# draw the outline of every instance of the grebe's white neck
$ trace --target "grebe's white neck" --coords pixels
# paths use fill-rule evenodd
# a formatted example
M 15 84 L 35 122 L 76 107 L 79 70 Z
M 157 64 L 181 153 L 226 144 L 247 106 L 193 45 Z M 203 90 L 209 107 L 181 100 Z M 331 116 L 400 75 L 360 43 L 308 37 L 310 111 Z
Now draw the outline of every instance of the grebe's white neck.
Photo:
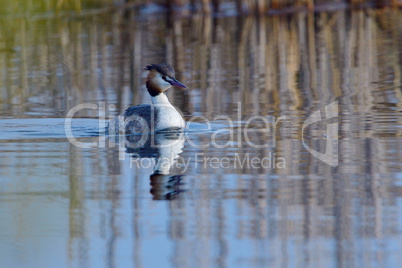
M 151 98 L 153 106 L 156 112 L 156 119 L 155 130 L 158 131 L 171 128 L 185 128 L 185 123 L 180 113 L 176 109 L 169 101 L 167 97 L 164 93 L 161 93 Z
M 151 97 L 152 104 L 157 106 L 160 105 L 171 105 L 166 95 L 167 94 L 161 93 L 153 97 Z

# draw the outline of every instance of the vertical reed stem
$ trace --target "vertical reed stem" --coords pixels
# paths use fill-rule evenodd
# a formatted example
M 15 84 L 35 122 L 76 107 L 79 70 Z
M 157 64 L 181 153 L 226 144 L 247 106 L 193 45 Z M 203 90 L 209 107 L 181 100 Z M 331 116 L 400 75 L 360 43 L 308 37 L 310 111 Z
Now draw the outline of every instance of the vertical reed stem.
M 203 13 L 209 14 L 211 11 L 210 4 L 209 0 L 202 0 L 202 9 Z

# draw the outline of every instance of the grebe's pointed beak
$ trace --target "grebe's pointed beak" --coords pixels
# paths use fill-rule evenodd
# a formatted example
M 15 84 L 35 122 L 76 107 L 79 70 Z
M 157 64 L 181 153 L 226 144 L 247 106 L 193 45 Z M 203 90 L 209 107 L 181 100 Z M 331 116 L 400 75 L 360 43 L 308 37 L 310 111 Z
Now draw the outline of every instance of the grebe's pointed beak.
M 188 88 L 187 86 L 175 79 L 174 78 L 171 82 L 170 80 L 171 85 L 183 88 Z

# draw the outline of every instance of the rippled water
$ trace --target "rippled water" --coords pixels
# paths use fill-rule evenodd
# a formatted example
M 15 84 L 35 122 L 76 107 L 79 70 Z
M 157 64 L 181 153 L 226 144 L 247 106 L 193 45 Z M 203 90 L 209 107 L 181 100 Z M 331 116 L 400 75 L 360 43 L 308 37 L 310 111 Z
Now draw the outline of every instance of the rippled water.
M 5 267 L 195 267 L 303 267 L 397 267 L 401 263 L 402 235 L 401 104 L 401 69 L 402 13 L 397 10 L 370 10 L 263 17 L 209 17 L 154 14 L 147 12 L 124 10 L 90 15 L 79 15 L 68 18 L 3 19 L 0 37 L 0 266 Z M 162 149 L 119 146 L 102 134 L 106 121 L 132 105 L 151 102 L 144 88 L 144 65 L 169 61 L 175 68 L 177 78 L 189 86 L 189 90 L 169 89 L 168 98 L 183 113 L 189 128 L 184 135 L 152 135 L 158 144 L 171 144 Z M 71 128 L 72 137 L 66 138 L 65 117 L 72 108 L 83 104 L 92 104 L 74 115 Z

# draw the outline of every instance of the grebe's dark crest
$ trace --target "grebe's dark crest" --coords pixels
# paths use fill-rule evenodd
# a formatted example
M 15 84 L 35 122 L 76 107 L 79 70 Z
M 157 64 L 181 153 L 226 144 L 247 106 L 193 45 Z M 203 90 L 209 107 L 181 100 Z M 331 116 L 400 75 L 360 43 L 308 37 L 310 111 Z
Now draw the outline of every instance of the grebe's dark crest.
M 175 72 L 173 68 L 167 63 L 164 63 L 160 64 L 152 64 L 145 67 L 145 70 L 152 71 L 150 70 L 155 70 L 162 74 L 163 75 L 168 76 L 172 78 L 176 77 L 175 76 Z

